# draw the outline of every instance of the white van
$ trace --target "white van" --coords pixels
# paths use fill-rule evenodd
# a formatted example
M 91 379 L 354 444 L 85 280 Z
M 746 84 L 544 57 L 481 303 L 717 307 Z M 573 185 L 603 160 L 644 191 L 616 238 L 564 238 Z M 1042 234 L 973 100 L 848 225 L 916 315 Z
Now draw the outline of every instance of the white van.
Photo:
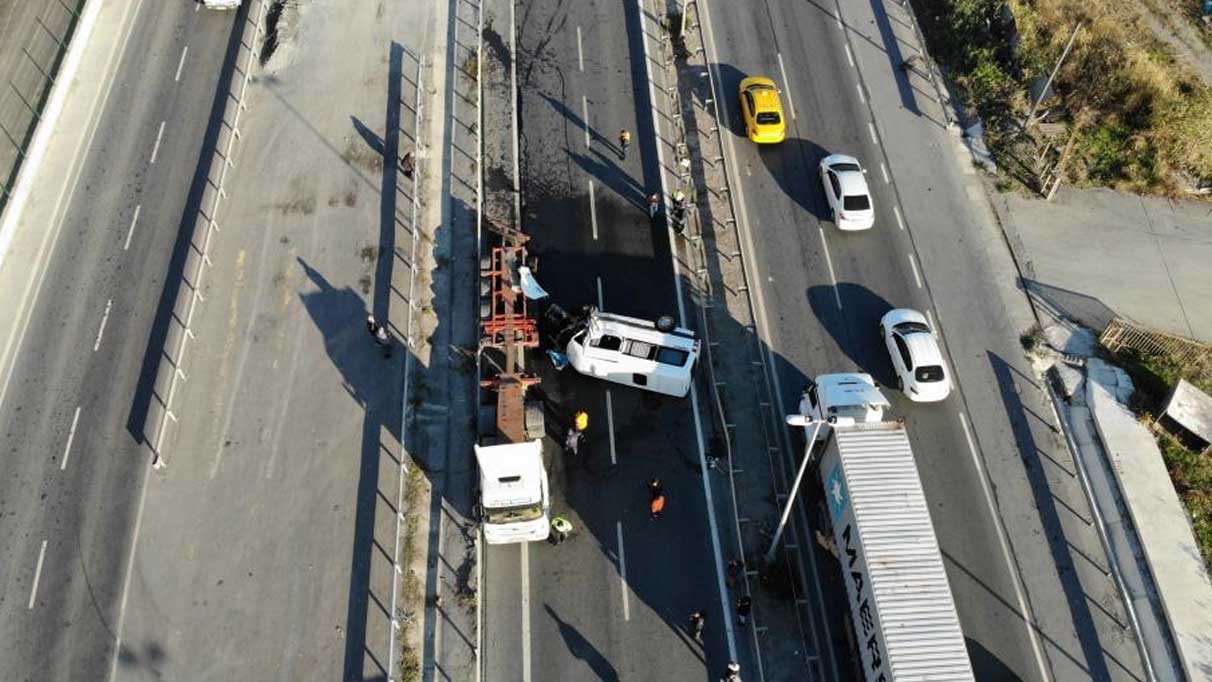
M 693 331 L 676 326 L 672 318 L 664 317 L 656 323 L 641 319 L 590 310 L 566 344 L 566 351 L 570 364 L 581 374 L 676 397 L 685 397 L 689 391 L 692 379 L 692 371 L 699 355 L 700 344 Z

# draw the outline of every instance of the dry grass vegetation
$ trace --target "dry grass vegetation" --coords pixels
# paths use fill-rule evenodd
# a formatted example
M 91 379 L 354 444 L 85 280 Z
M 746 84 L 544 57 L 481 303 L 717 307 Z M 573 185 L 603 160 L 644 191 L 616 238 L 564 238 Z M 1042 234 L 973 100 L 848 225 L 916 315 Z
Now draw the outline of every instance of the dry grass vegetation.
M 1174 486 L 1191 519 L 1193 531 L 1205 564 L 1212 570 L 1212 456 L 1195 452 L 1157 426 L 1152 429 L 1158 437 L 1158 443 Z M 1142 416 L 1145 423 L 1152 425 L 1165 400 L 1181 377 L 1207 393 L 1212 394 L 1212 360 L 1194 364 L 1185 364 L 1165 355 L 1146 356 L 1132 351 L 1122 351 L 1112 357 L 1130 374 L 1137 389 L 1133 407 Z
M 1199 181 L 1212 180 L 1212 90 L 1190 69 L 1175 60 L 1166 47 L 1149 30 L 1133 2 L 1107 0 L 912 0 L 934 57 L 940 61 L 965 102 L 974 107 L 986 122 L 990 145 L 1001 161 L 1014 150 L 1014 134 L 1029 108 L 1027 84 L 1047 77 L 1079 20 L 1084 26 L 1053 87 L 1057 96 L 1045 106 L 1053 110 L 1049 119 L 1081 124 L 1076 152 L 1067 172 L 1070 183 L 1163 194 L 1177 194 Z

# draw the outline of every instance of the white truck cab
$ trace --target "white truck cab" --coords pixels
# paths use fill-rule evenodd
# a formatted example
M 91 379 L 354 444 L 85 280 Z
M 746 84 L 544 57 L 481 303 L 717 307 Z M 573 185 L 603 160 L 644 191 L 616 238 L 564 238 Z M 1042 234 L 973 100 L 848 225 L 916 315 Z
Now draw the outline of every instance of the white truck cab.
M 832 423 L 874 423 L 883 421 L 884 412 L 890 405 L 871 376 L 863 373 L 839 373 L 821 375 L 807 385 L 800 402 L 800 414 L 811 420 Z M 822 441 L 828 434 L 819 429 L 817 439 Z
M 536 439 L 531 441 L 484 446 L 476 445 L 475 452 L 481 475 L 482 524 L 485 541 L 490 544 L 503 544 L 546 540 L 550 531 L 550 493 L 542 453 L 542 440 Z
M 692 371 L 700 353 L 700 342 L 691 330 L 676 326 L 671 318 L 663 318 L 657 322 L 602 312 L 591 309 L 569 338 L 565 348 L 571 366 L 582 374 L 633 387 L 677 397 L 686 397 L 691 385 Z

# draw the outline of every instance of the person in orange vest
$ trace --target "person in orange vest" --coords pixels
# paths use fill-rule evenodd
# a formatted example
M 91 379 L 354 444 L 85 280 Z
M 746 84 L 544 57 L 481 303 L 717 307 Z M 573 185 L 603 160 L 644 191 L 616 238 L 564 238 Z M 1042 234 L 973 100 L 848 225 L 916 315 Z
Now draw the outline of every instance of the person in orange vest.
M 650 480 L 648 485 L 651 498 L 650 507 L 650 518 L 657 521 L 663 513 L 666 502 L 666 498 L 664 493 L 663 484 L 660 479 L 654 478 Z

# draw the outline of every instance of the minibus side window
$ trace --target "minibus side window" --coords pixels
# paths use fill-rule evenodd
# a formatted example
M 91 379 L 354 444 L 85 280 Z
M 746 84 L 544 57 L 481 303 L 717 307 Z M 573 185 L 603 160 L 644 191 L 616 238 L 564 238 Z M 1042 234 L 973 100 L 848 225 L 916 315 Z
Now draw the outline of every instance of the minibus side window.
M 665 347 L 660 347 L 657 353 L 656 358 L 657 362 L 664 364 L 680 367 L 685 365 L 690 354 L 683 350 Z
M 604 335 L 592 341 L 590 345 L 603 350 L 612 351 L 617 351 L 621 348 L 622 340 L 620 337 L 611 335 Z

